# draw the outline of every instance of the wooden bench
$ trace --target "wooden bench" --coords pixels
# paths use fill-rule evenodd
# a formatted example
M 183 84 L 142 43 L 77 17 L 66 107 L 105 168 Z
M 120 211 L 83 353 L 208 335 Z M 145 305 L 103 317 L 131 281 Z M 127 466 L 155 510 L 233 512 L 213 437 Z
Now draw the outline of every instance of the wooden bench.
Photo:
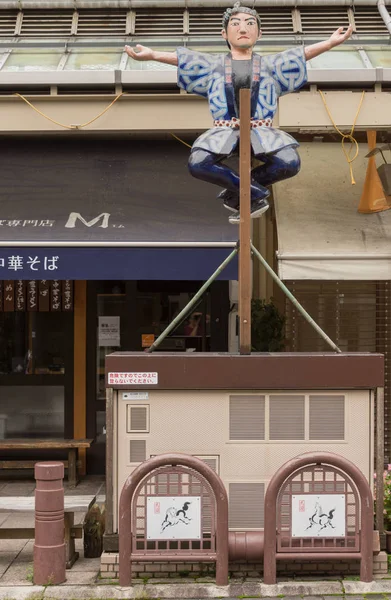
M 83 530 L 83 523 L 74 524 L 74 512 L 80 512 L 87 513 L 96 500 L 95 495 L 82 495 L 78 496 L 64 496 L 64 519 L 65 523 L 64 534 L 64 539 L 66 546 L 66 568 L 70 569 L 79 556 L 79 553 L 75 551 L 75 538 L 82 538 Z M 0 497 L 0 513 L 34 513 L 35 509 L 35 497 Z M 34 527 L 24 527 L 0 527 L 0 539 L 34 539 L 35 535 L 35 531 Z
M 68 470 L 68 480 L 70 487 L 75 487 L 78 481 L 77 476 L 77 468 L 78 464 L 77 457 L 77 450 L 80 448 L 89 448 L 94 440 L 90 439 L 35 439 L 8 439 L 0 440 L 0 451 L 11 450 L 67 450 L 68 454 L 68 461 L 61 461 Z M 35 463 L 39 460 L 23 460 L 16 458 L 14 459 L 0 460 L 0 469 L 19 469 L 34 468 Z

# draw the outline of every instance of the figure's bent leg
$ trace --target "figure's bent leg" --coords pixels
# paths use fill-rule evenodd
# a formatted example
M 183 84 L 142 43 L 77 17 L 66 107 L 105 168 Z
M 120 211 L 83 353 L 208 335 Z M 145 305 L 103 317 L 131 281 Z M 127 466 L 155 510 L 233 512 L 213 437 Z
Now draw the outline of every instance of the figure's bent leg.
M 265 164 L 259 166 L 252 170 L 251 176 L 255 181 L 264 186 L 293 177 L 299 172 L 301 163 L 299 155 L 295 147 L 287 147 L 273 154 L 268 154 L 257 157 Z
M 224 200 L 228 203 L 230 208 L 236 210 L 238 203 L 240 180 L 239 175 L 232 169 L 220 161 L 225 157 L 218 154 L 212 153 L 202 149 L 194 148 L 191 153 L 189 158 L 188 167 L 190 172 L 194 177 L 225 188 L 233 194 L 226 193 Z M 251 186 L 251 194 L 252 202 L 259 199 L 263 200 L 270 194 L 269 190 L 254 180 Z M 231 197 L 232 199 L 232 207 L 231 204 Z
M 264 164 L 252 170 L 251 175 L 253 184 L 256 183 L 263 186 L 271 185 L 273 183 L 292 177 L 298 173 L 300 169 L 300 156 L 294 147 L 287 147 L 273 154 L 265 154 L 255 157 L 261 159 Z M 259 209 L 253 209 L 253 204 L 252 202 L 251 213 L 252 218 L 259 217 L 267 209 L 259 205 Z M 237 211 L 229 217 L 230 224 L 238 224 L 240 221 L 240 213 Z

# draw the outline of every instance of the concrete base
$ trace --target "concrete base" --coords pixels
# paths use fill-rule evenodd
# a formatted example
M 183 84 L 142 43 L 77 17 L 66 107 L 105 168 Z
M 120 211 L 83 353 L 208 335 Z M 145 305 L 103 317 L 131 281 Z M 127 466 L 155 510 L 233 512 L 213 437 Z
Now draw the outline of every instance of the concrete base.
M 0 600 L 62 600 L 117 599 L 140 599 L 147 598 L 153 600 L 160 598 L 164 600 L 179 599 L 183 600 L 198 599 L 216 599 L 246 597 L 274 597 L 291 596 L 316 597 L 320 600 L 325 596 L 333 595 L 342 598 L 348 594 L 355 595 L 355 600 L 367 593 L 384 594 L 391 593 L 391 580 L 379 581 L 365 584 L 351 581 L 304 581 L 282 582 L 268 586 L 255 579 L 251 581 L 235 583 L 223 587 L 219 587 L 213 584 L 192 583 L 170 584 L 138 584 L 125 588 L 115 585 L 73 585 L 49 586 L 45 588 L 40 586 L 8 586 L 0 587 Z
M 214 577 L 215 563 L 177 562 L 157 562 L 133 563 L 132 568 L 133 577 L 145 580 L 162 579 L 169 580 L 173 578 L 185 577 L 198 580 L 207 577 Z M 328 561 L 289 561 L 285 562 L 277 561 L 278 576 L 294 577 L 330 575 L 337 576 L 358 575 L 360 570 L 359 561 L 343 560 L 342 555 L 340 560 Z M 263 572 L 263 563 L 256 563 L 239 562 L 229 564 L 229 572 L 232 579 L 238 578 L 261 577 Z M 101 579 L 119 579 L 119 557 L 118 552 L 104 552 L 101 556 Z M 383 551 L 373 556 L 373 570 L 374 576 L 386 575 L 388 571 L 387 554 Z

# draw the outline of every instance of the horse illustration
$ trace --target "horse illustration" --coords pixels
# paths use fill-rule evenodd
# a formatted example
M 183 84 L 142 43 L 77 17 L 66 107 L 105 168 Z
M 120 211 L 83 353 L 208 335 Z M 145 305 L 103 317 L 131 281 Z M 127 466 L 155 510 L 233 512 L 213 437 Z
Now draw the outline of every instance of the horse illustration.
M 309 524 L 306 530 L 310 529 L 317 526 L 319 527 L 317 533 L 328 527 L 335 528 L 331 521 L 333 520 L 334 516 L 335 508 L 331 509 L 328 514 L 324 513 L 321 506 L 319 502 L 317 501 L 314 508 L 314 512 L 309 519 Z
M 191 518 L 187 516 L 187 512 L 191 503 L 192 502 L 185 502 L 180 510 L 175 507 L 170 507 L 166 510 L 166 514 L 161 526 L 161 533 L 168 527 L 176 525 L 180 522 L 184 523 L 184 524 L 188 525 L 191 520 Z

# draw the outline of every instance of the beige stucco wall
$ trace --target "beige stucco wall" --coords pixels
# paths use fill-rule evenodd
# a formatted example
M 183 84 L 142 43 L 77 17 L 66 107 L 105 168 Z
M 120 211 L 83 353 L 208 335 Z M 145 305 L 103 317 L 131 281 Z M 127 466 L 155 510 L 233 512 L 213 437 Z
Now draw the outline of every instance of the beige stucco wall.
M 188 131 L 195 133 L 203 131 L 211 126 L 212 122 L 208 109 L 207 101 L 192 95 L 176 93 L 172 94 L 125 94 L 101 117 L 86 127 L 83 131 L 126 133 Z M 70 95 L 26 96 L 34 106 L 53 119 L 65 125 L 79 125 L 89 121 L 101 113 L 113 101 L 113 95 Z M 334 130 L 318 92 L 314 91 L 287 95 L 280 99 L 279 108 L 274 124 L 293 132 Z M 0 96 L 0 132 L 6 133 L 21 132 L 39 133 L 63 131 L 74 134 L 39 115 L 18 96 Z M 367 92 L 357 119 L 356 129 L 364 130 L 370 128 L 390 129 L 391 95 L 387 92 Z M 326 92 L 326 100 L 334 120 L 339 127 L 350 130 L 360 102 L 361 92 Z
M 333 391 L 321 392 L 314 391 L 292 392 L 293 396 L 304 394 L 306 403 L 305 416 L 305 440 L 294 440 L 269 441 L 269 396 L 280 393 L 289 394 L 289 392 L 247 391 L 242 392 L 185 390 L 175 391 L 152 391 L 148 392 L 148 400 L 127 401 L 123 396 L 123 392 L 118 392 L 115 432 L 114 465 L 114 472 L 117 483 L 117 500 L 126 479 L 138 464 L 130 462 L 130 440 L 146 440 L 146 457 L 169 452 L 182 452 L 198 456 L 219 457 L 219 473 L 228 491 L 230 483 L 264 483 L 266 488 L 268 482 L 277 469 L 288 460 L 304 452 L 319 451 L 331 451 L 342 455 L 356 464 L 371 482 L 372 476 L 373 440 L 371 431 L 373 427 L 372 404 L 369 391 L 359 390 L 344 392 Z M 345 435 L 343 440 L 311 441 L 309 437 L 309 394 L 345 395 L 345 411 L 344 415 Z M 230 440 L 229 408 L 231 396 L 241 395 L 265 394 L 265 441 L 244 440 L 236 441 Z M 149 406 L 148 432 L 130 433 L 127 425 L 128 406 Z M 332 418 L 330 427 L 335 426 Z M 114 529 L 117 527 L 115 514 Z

